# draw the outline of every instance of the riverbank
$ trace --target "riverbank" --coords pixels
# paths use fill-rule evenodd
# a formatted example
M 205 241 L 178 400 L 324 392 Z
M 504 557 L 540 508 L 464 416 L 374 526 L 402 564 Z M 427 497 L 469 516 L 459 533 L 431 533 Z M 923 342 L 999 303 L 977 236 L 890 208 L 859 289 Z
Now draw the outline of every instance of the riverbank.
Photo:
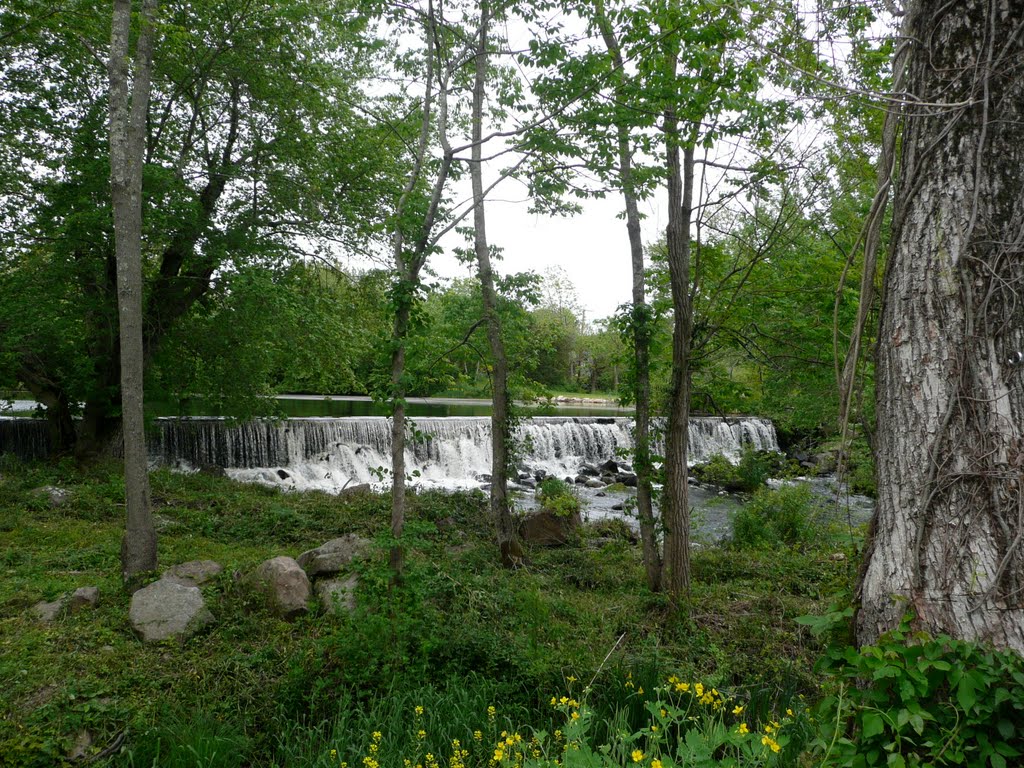
M 452 737 L 472 745 L 475 730 L 534 728 L 553 733 L 566 715 L 550 706 L 551 695 L 580 694 L 583 680 L 592 684 L 587 700 L 596 724 L 625 709 L 644 716 L 643 698 L 672 675 L 714 687 L 750 707 L 750 726 L 785 720 L 803 697 L 816 698 L 821 680 L 811 669 L 824 646 L 794 620 L 800 615 L 821 613 L 851 586 L 855 567 L 851 539 L 826 532 L 786 551 L 705 546 L 693 553 L 693 595 L 688 616 L 670 609 L 663 596 L 646 590 L 638 545 L 616 525 L 586 527 L 571 546 L 532 550 L 527 568 L 509 572 L 499 567 L 483 494 L 428 492 L 412 495 L 408 526 L 408 572 L 402 589 L 387 589 L 388 498 L 370 493 L 336 496 L 319 493 L 287 493 L 201 474 L 153 473 L 153 501 L 160 534 L 161 568 L 196 559 L 216 559 L 225 571 L 202 590 L 216 623 L 185 643 L 142 644 L 132 633 L 127 617 L 129 599 L 118 583 L 118 551 L 123 522 L 123 484 L 116 466 L 88 471 L 7 462 L 0 469 L 0 547 L 4 577 L 0 582 L 0 674 L 6 693 L 0 729 L 0 754 L 12 765 L 58 765 L 79 746 L 86 756 L 113 749 L 99 764 L 151 766 L 150 756 L 164 749 L 158 766 L 179 765 L 169 753 L 217 751 L 211 766 L 334 766 L 359 764 L 378 729 L 395 742 L 409 715 L 391 711 L 399 704 L 434 706 L 424 729 L 425 751 L 448 756 Z M 273 618 L 241 587 L 241 578 L 268 557 L 297 554 L 344 533 L 357 533 L 375 542 L 368 559 L 360 567 L 355 612 L 335 617 L 313 612 L 290 623 Z M 85 586 L 99 587 L 99 604 L 42 624 L 31 607 Z

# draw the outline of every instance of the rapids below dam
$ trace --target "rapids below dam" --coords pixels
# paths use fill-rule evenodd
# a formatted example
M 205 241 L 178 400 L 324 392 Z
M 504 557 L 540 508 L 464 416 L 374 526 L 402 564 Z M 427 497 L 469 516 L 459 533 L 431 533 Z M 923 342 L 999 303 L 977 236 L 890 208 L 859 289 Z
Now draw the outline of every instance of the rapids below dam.
M 158 418 L 152 421 L 149 442 L 151 464 L 188 472 L 218 466 L 232 479 L 290 490 L 316 490 L 333 493 L 364 483 L 380 488 L 389 483 L 391 421 L 384 416 L 320 417 L 235 422 L 217 417 Z M 633 419 L 625 416 L 541 416 L 523 419 L 515 435 L 519 449 L 518 476 L 511 479 L 518 509 L 527 510 L 536 505 L 531 489 L 538 477 L 549 475 L 573 481 L 583 466 L 596 467 L 614 460 L 625 473 L 630 473 L 628 453 L 633 447 Z M 475 489 L 488 487 L 491 468 L 489 416 L 413 417 L 409 420 L 419 437 L 408 442 L 405 459 L 412 486 L 426 489 Z M 735 461 L 747 444 L 758 450 L 779 450 L 774 427 L 769 420 L 752 417 L 692 417 L 689 430 L 689 462 L 700 463 L 719 453 Z M 49 447 L 45 420 L 0 417 L 0 453 L 11 452 L 27 459 L 45 458 Z M 692 486 L 689 494 L 704 534 L 712 540 L 729 534 L 729 517 L 742 501 L 715 488 Z M 577 484 L 577 491 L 584 501 L 585 517 L 624 517 L 634 490 L 617 484 L 606 489 Z M 861 497 L 846 497 L 844 502 L 858 523 L 870 515 L 872 500 Z M 843 491 L 826 478 L 809 481 L 821 498 L 834 498 Z

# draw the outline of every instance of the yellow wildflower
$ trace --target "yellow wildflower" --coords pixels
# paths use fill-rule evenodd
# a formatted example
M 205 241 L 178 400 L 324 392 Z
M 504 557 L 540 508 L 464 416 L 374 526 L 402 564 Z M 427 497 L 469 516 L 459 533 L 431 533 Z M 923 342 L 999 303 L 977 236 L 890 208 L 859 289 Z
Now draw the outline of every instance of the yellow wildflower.
M 337 757 L 337 750 L 335 749 L 331 749 L 330 751 L 330 755 L 332 759 L 336 759 Z
M 473 735 L 474 739 L 478 741 L 482 741 L 482 733 L 480 730 L 476 730 Z
M 792 717 L 793 715 L 794 714 L 792 709 L 791 708 L 787 708 L 786 712 L 787 716 L 788 716 Z
M 567 680 L 570 685 L 576 681 L 578 679 L 574 676 L 571 675 L 567 677 Z
M 643 687 L 639 687 L 637 691 L 639 695 L 643 695 L 644 694 L 644 690 Z
M 658 759 L 654 759 L 651 763 L 651 768 L 662 768 L 662 762 Z
M 382 739 L 382 733 L 379 731 L 374 731 L 372 735 L 373 741 L 377 743 L 379 743 Z
M 556 697 L 552 696 L 550 701 L 550 705 L 554 707 L 555 705 L 556 707 L 558 702 L 556 698 Z
M 746 723 L 741 723 L 738 729 L 738 733 L 742 734 L 746 734 L 749 733 L 749 729 Z
M 424 709 L 422 706 L 418 705 L 414 708 L 415 715 L 418 716 L 422 716 L 424 713 Z
M 578 711 L 573 711 L 571 714 L 571 719 L 574 721 L 579 720 L 580 716 Z
M 661 708 L 660 711 L 660 716 L 665 719 L 668 715 L 667 709 Z
M 568 704 L 570 702 L 569 701 L 568 697 L 564 696 L 559 699 L 559 703 L 564 706 Z
M 426 734 L 425 730 L 421 729 L 417 732 L 417 738 L 420 740 L 424 740 L 426 736 Z
M 488 720 L 494 720 L 496 713 L 494 706 L 488 706 L 487 710 Z
M 738 705 L 733 708 L 732 712 L 734 715 L 738 715 L 742 713 L 744 709 L 744 707 L 740 705 Z
M 504 755 L 503 749 L 499 747 L 495 749 L 493 755 L 493 759 L 495 762 L 499 762 L 503 759 Z
M 644 757 L 643 753 L 640 749 L 636 749 L 632 752 L 631 756 L 634 763 L 641 763 Z
M 704 686 L 699 682 L 694 685 L 694 689 L 696 696 L 700 697 L 704 695 Z
M 677 676 L 673 675 L 668 678 L 668 683 L 671 684 L 675 684 L 679 682 L 679 680 Z

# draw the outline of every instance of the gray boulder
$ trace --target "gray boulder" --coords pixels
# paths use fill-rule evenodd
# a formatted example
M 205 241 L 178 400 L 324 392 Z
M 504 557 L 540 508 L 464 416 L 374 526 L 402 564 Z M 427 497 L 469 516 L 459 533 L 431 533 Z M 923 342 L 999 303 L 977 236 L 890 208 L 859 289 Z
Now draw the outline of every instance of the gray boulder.
M 567 516 L 557 516 L 549 512 L 542 510 L 530 514 L 520 523 L 519 534 L 524 543 L 536 546 L 559 546 L 564 545 L 570 541 L 581 523 L 579 514 Z
M 207 608 L 201 592 L 197 587 L 184 585 L 168 580 L 161 579 L 135 592 L 132 598 L 128 617 L 134 630 L 144 642 L 157 642 L 170 639 L 183 641 L 214 621 L 214 617 Z
M 42 622 L 47 623 L 55 621 L 63 611 L 67 600 L 67 596 L 63 595 L 56 600 L 51 602 L 41 601 L 35 604 L 32 609 L 37 619 Z
M 68 600 L 67 607 L 70 612 L 75 612 L 87 607 L 94 607 L 98 604 L 99 596 L 99 589 L 95 586 L 89 586 L 76 589 L 71 595 Z
M 372 489 L 371 485 L 367 483 L 360 484 L 344 487 L 338 494 L 342 496 L 349 496 L 362 495 L 372 493 Z
M 270 608 L 277 615 L 287 620 L 293 619 L 307 611 L 311 590 L 309 579 L 306 573 L 294 559 L 284 556 L 280 556 L 264 561 L 248 579 L 251 586 L 266 597 Z
M 34 492 L 47 497 L 51 507 L 57 508 L 62 506 L 70 499 L 71 492 L 67 489 L 56 486 L 49 485 L 38 488 Z
M 325 613 L 339 613 L 343 611 L 352 612 L 356 606 L 356 590 L 358 583 L 358 576 L 354 574 L 344 579 L 330 579 L 318 582 L 316 588 L 317 596 Z
M 171 581 L 187 586 L 200 586 L 212 580 L 223 571 L 223 567 L 217 562 L 210 560 L 197 560 L 178 564 L 164 571 L 162 578 Z
M 364 556 L 369 546 L 369 541 L 355 534 L 349 534 L 331 540 L 314 549 L 302 553 L 297 559 L 298 564 L 302 567 L 310 578 L 336 574 L 347 568 L 354 560 Z

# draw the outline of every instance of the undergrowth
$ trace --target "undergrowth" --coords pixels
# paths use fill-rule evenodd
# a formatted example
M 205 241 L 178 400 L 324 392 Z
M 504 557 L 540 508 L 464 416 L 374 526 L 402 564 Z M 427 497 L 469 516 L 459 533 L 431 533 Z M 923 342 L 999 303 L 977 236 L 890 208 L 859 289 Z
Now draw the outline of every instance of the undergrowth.
M 333 748 L 355 768 L 380 730 L 380 749 L 409 755 L 410 708 L 425 707 L 422 750 L 450 759 L 454 738 L 468 746 L 477 730 L 485 733 L 487 706 L 497 707 L 496 733 L 565 733 L 567 712 L 550 705 L 551 696 L 586 694 L 587 742 L 596 748 L 616 738 L 616 728 L 649 728 L 649 697 L 674 674 L 744 700 L 758 721 L 780 720 L 798 695 L 813 696 L 821 678 L 810 671 L 825 647 L 793 620 L 821 610 L 851 579 L 849 563 L 830 559 L 831 541 L 781 558 L 771 551 L 734 552 L 712 546 L 693 552 L 693 591 L 688 615 L 646 589 L 639 548 L 627 535 L 582 535 L 574 546 L 531 551 L 525 568 L 501 569 L 483 494 L 412 493 L 407 528 L 407 572 L 402 587 L 391 586 L 387 566 L 389 499 L 373 494 L 286 493 L 217 477 L 156 471 L 151 477 L 162 568 L 192 559 L 215 559 L 226 569 L 203 593 L 217 623 L 185 644 L 144 645 L 132 635 L 127 619 L 129 598 L 118 581 L 118 558 L 123 519 L 123 482 L 116 464 L 80 471 L 71 465 L 22 464 L 5 460 L 0 466 L 0 720 L 0 766 L 66 765 L 77 738 L 88 732 L 87 755 L 111 752 L 92 765 L 223 766 L 330 765 Z M 299 553 L 350 531 L 377 542 L 371 556 L 360 565 L 357 611 L 334 618 L 312 613 L 289 624 L 269 617 L 235 580 L 269 557 Z M 87 584 L 100 587 L 100 605 L 44 625 L 32 617 L 32 606 Z M 67 501 L 54 506 L 43 486 L 62 487 Z

